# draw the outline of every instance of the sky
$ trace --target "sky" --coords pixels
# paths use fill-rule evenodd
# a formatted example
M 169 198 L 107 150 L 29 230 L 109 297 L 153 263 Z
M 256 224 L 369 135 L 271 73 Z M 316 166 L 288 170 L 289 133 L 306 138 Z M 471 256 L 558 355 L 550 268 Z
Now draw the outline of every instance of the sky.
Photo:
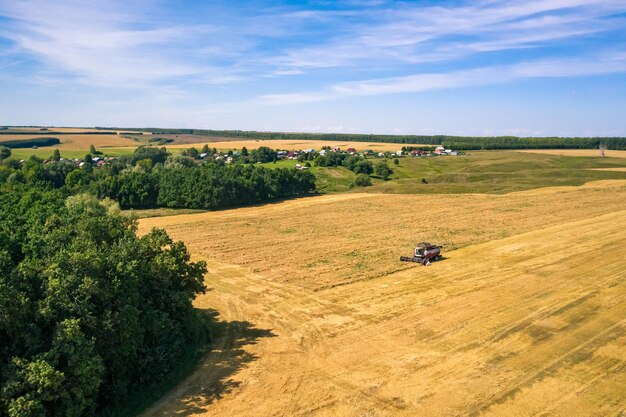
M 166 127 L 276 131 L 410 134 L 557 136 L 626 136 L 626 0 L 405 1 L 363 0 L 326 1 L 142 0 L 131 1 L 0 0 L 0 125 Z

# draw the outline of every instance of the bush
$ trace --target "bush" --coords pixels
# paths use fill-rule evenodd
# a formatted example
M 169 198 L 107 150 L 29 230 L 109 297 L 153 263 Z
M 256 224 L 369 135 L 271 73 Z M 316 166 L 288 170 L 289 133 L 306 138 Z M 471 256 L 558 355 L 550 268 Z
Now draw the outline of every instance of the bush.
M 370 186 L 371 186 L 371 180 L 369 176 L 365 174 L 358 174 L 354 182 L 355 186 L 363 187 Z
M 8 147 L 4 146 L 0 146 L 0 160 L 2 160 L 10 157 L 11 155 L 11 149 Z
M 381 161 L 376 164 L 375 170 L 376 174 L 380 176 L 383 180 L 387 180 L 389 177 L 393 172 L 393 170 L 387 165 L 386 161 Z

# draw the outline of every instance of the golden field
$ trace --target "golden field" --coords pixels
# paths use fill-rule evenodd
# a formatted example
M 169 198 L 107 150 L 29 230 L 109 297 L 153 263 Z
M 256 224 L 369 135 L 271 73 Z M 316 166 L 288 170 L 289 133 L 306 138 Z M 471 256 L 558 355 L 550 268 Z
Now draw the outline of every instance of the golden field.
M 46 147 L 40 149 L 53 149 L 57 148 L 63 150 L 84 150 L 88 151 L 92 144 L 97 148 L 102 147 L 130 147 L 135 148 L 139 145 L 137 142 L 116 134 L 98 135 L 82 135 L 78 134 L 70 135 L 55 135 L 51 133 L 49 134 L 27 135 L 0 135 L 0 146 L 4 140 L 29 139 L 34 139 L 48 136 L 57 138 L 61 141 L 60 145 Z
M 140 220 L 140 234 L 154 227 L 164 227 L 174 239 L 183 239 L 195 258 L 208 260 L 207 284 L 212 290 L 196 299 L 197 308 L 218 310 L 229 331 L 217 334 L 213 349 L 195 372 L 143 416 L 506 416 L 619 416 L 626 408 L 626 234 L 626 180 L 593 181 L 581 187 L 556 187 L 499 195 L 411 195 L 348 194 L 306 198 L 234 210 L 145 219 Z M 398 256 L 410 254 L 415 243 L 421 239 L 446 244 L 443 260 L 428 267 L 399 263 Z
M 181 149 L 193 147 L 200 150 L 206 143 L 210 148 L 225 149 L 241 149 L 243 146 L 249 149 L 253 149 L 265 146 L 275 149 L 296 150 L 313 148 L 319 151 L 323 146 L 338 147 L 342 149 L 354 148 L 359 151 L 372 150 L 378 152 L 392 151 L 394 152 L 399 150 L 406 144 L 390 143 L 356 142 L 340 141 L 293 140 L 230 140 L 224 141 L 203 142 L 191 144 L 173 144 L 165 146 L 168 148 L 177 149 Z M 410 145 L 413 146 L 426 146 L 431 147 L 435 145 Z
M 595 149 L 529 149 L 527 150 L 517 150 L 517 152 L 533 153 L 554 155 L 569 156 L 588 156 L 597 157 L 600 155 L 599 150 Z M 622 150 L 609 150 L 605 151 L 605 157 L 620 158 L 626 158 L 626 151 Z

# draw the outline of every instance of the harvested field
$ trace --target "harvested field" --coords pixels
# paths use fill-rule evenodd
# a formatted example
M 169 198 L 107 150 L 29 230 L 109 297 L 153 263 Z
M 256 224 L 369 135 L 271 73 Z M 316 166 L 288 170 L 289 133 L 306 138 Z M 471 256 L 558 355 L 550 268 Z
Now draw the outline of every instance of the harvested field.
M 531 153 L 548 154 L 552 155 L 573 156 L 585 156 L 600 157 L 599 150 L 595 149 L 528 149 L 526 150 L 518 150 L 517 152 Z M 626 158 L 626 151 L 622 150 L 609 150 L 605 151 L 605 157 L 620 158 Z
M 371 150 L 379 152 L 390 151 L 394 152 L 399 150 L 407 144 L 389 143 L 357 142 L 333 141 L 296 140 L 224 140 L 220 141 L 207 141 L 193 144 L 193 147 L 200 148 L 206 144 L 210 147 L 214 147 L 218 149 L 240 149 L 244 146 L 249 149 L 254 149 L 262 146 L 266 146 L 275 149 L 295 150 L 312 148 L 319 151 L 324 146 L 339 147 L 343 149 L 354 148 L 360 151 Z M 191 148 L 189 144 L 174 144 L 165 146 L 168 148 L 177 149 Z M 409 145 L 412 146 L 426 146 L 431 147 L 436 145 Z M 158 137 L 169 137 L 172 135 L 158 135 Z
M 148 416 L 192 415 L 215 416 L 356 416 L 492 416 L 617 416 L 626 409 L 626 252 L 626 180 L 593 182 L 581 187 L 557 187 L 502 195 L 434 195 L 422 196 L 355 194 L 317 197 L 243 209 L 140 220 L 140 233 L 154 226 L 165 227 L 174 239 L 184 239 L 194 257 L 209 260 L 207 283 L 213 289 L 197 299 L 197 308 L 216 308 L 231 330 L 218 336 L 214 349 L 195 373 L 143 415 Z M 418 238 L 449 243 L 444 259 L 428 268 L 398 263 L 397 256 L 409 252 Z
M 137 147 L 138 143 L 130 139 L 115 134 L 105 135 L 55 135 L 51 133 L 43 135 L 42 134 L 34 135 L 0 135 L 0 146 L 4 140 L 12 140 L 19 139 L 23 140 L 37 138 L 44 136 L 57 137 L 62 143 L 56 146 L 44 147 L 47 149 L 53 149 L 57 148 L 63 150 L 84 150 L 88 151 L 92 143 L 96 148 L 103 147 Z
M 50 132 L 74 133 L 79 132 L 108 132 L 116 135 L 118 131 L 112 130 L 90 128 L 72 127 L 52 127 L 44 128 L 47 130 L 43 130 L 39 127 L 10 127 L 3 132 L 9 132 L 13 131 L 20 132 L 32 132 L 33 134 L 42 135 L 48 134 Z M 141 134 L 141 132 L 124 130 L 123 133 Z
M 275 280 L 313 289 L 386 275 L 411 266 L 390 261 L 403 254 L 409 254 L 417 240 L 429 240 L 447 244 L 447 249 L 457 248 L 537 229 L 556 222 L 571 221 L 626 208 L 626 182 L 621 179 L 589 183 L 582 187 L 563 187 L 539 189 L 499 196 L 485 195 L 429 195 L 341 194 L 293 200 L 264 206 L 142 220 L 141 228 L 165 227 L 174 238 L 184 240 L 195 254 L 206 254 L 219 261 L 240 265 Z

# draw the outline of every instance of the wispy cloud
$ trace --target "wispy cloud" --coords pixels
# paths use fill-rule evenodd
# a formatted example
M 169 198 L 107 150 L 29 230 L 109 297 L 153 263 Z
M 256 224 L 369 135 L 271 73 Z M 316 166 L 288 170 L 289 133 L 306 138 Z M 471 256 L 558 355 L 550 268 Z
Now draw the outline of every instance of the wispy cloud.
M 406 76 L 386 78 L 336 84 L 322 91 L 297 93 L 264 95 L 258 98 L 264 103 L 271 105 L 284 105 L 308 103 L 355 96 L 368 96 L 388 94 L 413 93 L 443 89 L 458 88 L 503 83 L 523 79 L 549 77 L 576 77 L 626 72 L 626 52 L 597 56 L 592 59 L 561 59 L 543 60 L 506 65 L 483 67 L 466 70 L 436 73 L 423 73 Z
M 363 11 L 363 21 L 357 22 L 325 43 L 305 48 L 288 50 L 281 56 L 273 59 L 281 65 L 292 68 L 323 68 L 347 66 L 357 66 L 379 61 L 412 63 L 453 60 L 479 52 L 543 46 L 552 41 L 618 29 L 626 23 L 623 18 L 614 18 L 615 14 L 626 12 L 626 2 L 611 0 L 571 0 L 519 1 L 513 2 L 496 0 L 478 2 L 469 6 L 447 7 L 424 7 L 412 4 L 374 11 Z
M 145 0 L 128 4 L 115 1 L 96 0 L 87 4 L 75 0 L 0 2 L 0 15 L 8 20 L 0 30 L 0 38 L 8 39 L 23 53 L 66 75 L 73 75 L 84 82 L 108 85 L 141 86 L 181 79 L 217 84 L 233 83 L 259 78 L 276 78 L 307 74 L 323 68 L 376 68 L 461 60 L 465 57 L 482 53 L 548 46 L 554 42 L 620 29 L 626 22 L 619 14 L 626 12 L 626 3 L 622 0 L 524 0 L 513 2 L 501 0 L 485 0 L 464 5 L 446 7 L 364 0 L 343 3 L 340 9 L 301 9 L 286 6 L 263 10 L 258 13 L 229 11 L 225 17 L 208 9 L 203 12 L 206 18 L 186 21 L 159 8 L 161 4 Z
M 626 47 L 626 0 L 462 0 L 451 2 L 423 2 L 380 0 L 313 1 L 307 2 L 253 0 L 234 2 L 176 2 L 156 0 L 123 1 L 119 0 L 0 0 L 0 86 L 12 91 L 4 97 L 21 96 L 28 103 L 43 90 L 50 101 L 65 98 L 67 112 L 88 112 L 87 108 L 119 113 L 122 120 L 166 120 L 173 127 L 184 117 L 188 126 L 196 119 L 201 127 L 208 119 L 221 123 L 229 117 L 235 129 L 245 120 L 257 118 L 260 126 L 279 126 L 285 119 L 302 118 L 291 126 L 358 126 L 357 121 L 344 122 L 333 104 L 306 107 L 306 103 L 391 94 L 415 94 L 402 99 L 420 101 L 419 92 L 498 84 L 515 91 L 515 80 L 544 79 L 536 82 L 549 84 L 553 78 L 595 77 L 592 82 L 605 83 L 599 76 L 626 72 L 623 52 Z M 0 99 L 0 104 L 17 116 L 35 114 L 12 105 L 16 100 Z M 352 99 L 353 107 L 369 105 L 385 110 L 383 101 Z M 315 112 L 324 112 L 329 120 L 308 121 Z M 409 130 L 412 123 L 400 121 Z M 284 105 L 278 113 L 273 105 Z

